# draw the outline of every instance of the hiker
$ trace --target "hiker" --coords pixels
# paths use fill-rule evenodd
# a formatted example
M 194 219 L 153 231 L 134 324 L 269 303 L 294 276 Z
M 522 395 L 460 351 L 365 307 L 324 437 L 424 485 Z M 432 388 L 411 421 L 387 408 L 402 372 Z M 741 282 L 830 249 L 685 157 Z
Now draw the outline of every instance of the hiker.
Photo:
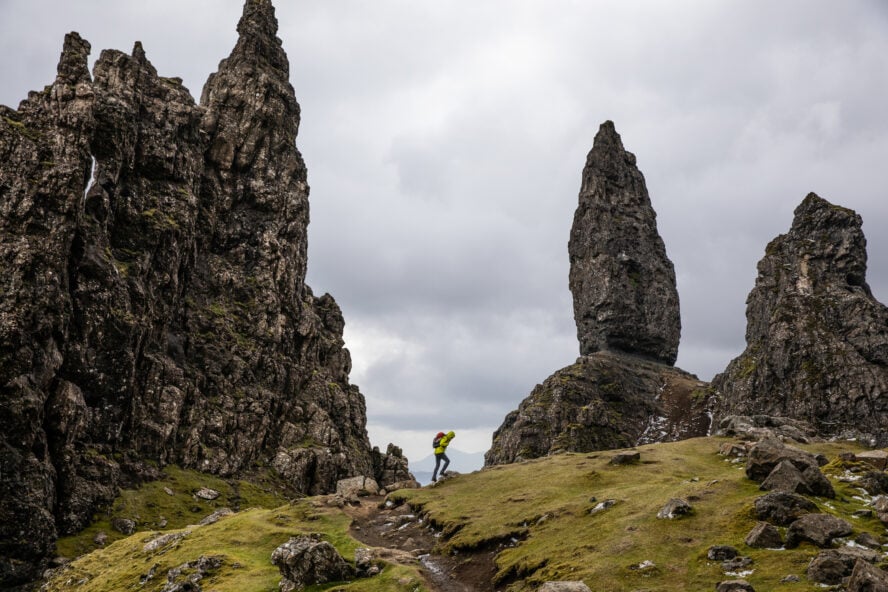
M 436 482 L 439 468 L 442 460 L 445 462 L 441 471 L 441 476 L 444 476 L 446 470 L 449 465 L 450 460 L 445 453 L 447 447 L 455 436 L 454 431 L 449 431 L 446 435 L 442 432 L 439 432 L 434 439 L 433 442 L 435 457 L 435 468 L 431 480 L 432 482 Z

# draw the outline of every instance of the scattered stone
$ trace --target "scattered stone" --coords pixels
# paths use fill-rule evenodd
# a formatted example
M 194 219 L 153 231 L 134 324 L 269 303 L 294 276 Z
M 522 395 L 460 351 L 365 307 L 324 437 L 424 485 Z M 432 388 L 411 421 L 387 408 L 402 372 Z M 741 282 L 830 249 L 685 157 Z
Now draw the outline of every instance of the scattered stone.
M 634 464 L 640 461 L 640 452 L 625 452 L 623 453 L 619 453 L 614 456 L 609 460 L 609 464 L 615 465 L 619 465 Z
M 602 511 L 606 510 L 614 506 L 618 502 L 613 499 L 608 499 L 601 502 L 597 503 L 594 507 L 589 510 L 589 514 L 595 514 Z
M 718 454 L 724 456 L 740 458 L 746 456 L 748 452 L 747 447 L 743 444 L 735 442 L 724 442 L 720 445 Z
M 108 535 L 103 531 L 99 531 L 93 538 L 93 542 L 98 546 L 103 547 L 106 543 L 108 539 Z
M 537 592 L 592 592 L 590 588 L 582 581 L 556 581 L 552 582 L 546 582 L 540 587 L 539 587 Z
M 745 544 L 753 548 L 764 548 L 775 549 L 783 546 L 783 539 L 778 529 L 774 526 L 766 522 L 758 522 L 754 528 L 749 533 L 745 539 Z
M 745 440 L 758 441 L 768 438 L 783 440 L 789 439 L 801 443 L 805 443 L 818 439 L 816 429 L 806 422 L 786 417 L 763 415 L 746 416 L 742 415 L 728 415 L 719 421 L 715 434 L 721 436 L 731 436 L 740 438 Z
M 788 460 L 784 460 L 778 463 L 761 485 L 761 489 L 808 495 L 818 495 L 831 498 L 836 495 L 828 480 L 816 466 L 808 466 L 801 470 Z
M 754 587 L 745 580 L 739 579 L 735 580 L 731 580 L 719 582 L 716 586 L 716 592 L 755 592 Z
M 781 579 L 781 583 L 796 583 L 801 581 L 800 577 L 794 574 L 789 574 Z
M 359 577 L 367 577 L 370 569 L 373 565 L 373 553 L 371 549 L 367 548 L 357 548 L 355 551 L 355 565 L 358 578 Z
M 189 535 L 191 531 L 182 531 L 156 536 L 158 537 L 152 539 L 143 546 L 143 551 L 147 553 L 153 552 L 161 548 L 179 541 Z
M 122 518 L 114 518 L 111 522 L 111 527 L 115 530 L 125 535 L 130 535 L 135 532 L 136 524 L 134 520 Z
M 203 487 L 193 494 L 197 497 L 204 500 L 211 501 L 217 499 L 221 494 L 217 491 L 209 488 Z
M 385 490 L 389 493 L 403 489 L 416 489 L 421 487 L 421 485 L 418 481 L 410 479 L 412 480 L 406 480 L 400 481 L 387 485 Z M 383 495 L 381 491 L 379 495 Z
M 872 534 L 867 532 L 862 532 L 853 540 L 858 544 L 864 547 L 872 549 L 881 549 L 882 546 L 880 541 Z
M 672 498 L 667 503 L 657 514 L 657 518 L 662 519 L 676 519 L 691 514 L 693 510 L 692 506 L 687 501 L 676 498 Z
M 754 504 L 756 517 L 760 520 L 780 526 L 787 526 L 805 514 L 819 512 L 817 505 L 801 496 L 783 492 L 772 492 L 755 500 Z
M 888 474 L 881 471 L 867 471 L 857 483 L 857 486 L 863 489 L 869 494 L 874 496 L 879 495 L 888 494 Z
M 716 545 L 710 547 L 707 552 L 707 559 L 715 561 L 723 561 L 732 559 L 738 556 L 739 554 L 738 550 L 734 547 L 725 545 Z
M 823 548 L 830 546 L 834 538 L 848 536 L 853 533 L 853 528 L 848 522 L 828 514 L 808 514 L 801 517 L 789 525 L 786 536 L 785 547 L 790 548 L 796 548 L 802 541 L 806 541 Z
M 173 491 L 169 488 L 167 487 L 163 487 L 163 491 L 168 495 L 170 496 L 174 496 L 175 495 Z
M 200 521 L 198 525 L 204 526 L 216 523 L 222 518 L 235 514 L 235 512 L 228 508 L 220 508 Z
M 322 540 L 319 534 L 295 536 L 272 552 L 271 561 L 281 570 L 282 578 L 280 585 L 281 592 L 292 592 L 314 584 L 348 580 L 355 576 L 355 569 L 344 560 L 330 543 Z
M 738 556 L 722 562 L 721 567 L 723 571 L 727 573 L 738 572 L 752 565 L 753 561 L 750 557 L 742 556 Z
M 872 466 L 880 471 L 884 471 L 888 466 L 888 453 L 884 450 L 868 450 L 856 454 L 856 460 L 864 462 Z
M 878 568 L 863 560 L 859 560 L 855 565 L 846 588 L 846 592 L 888 592 L 888 573 Z
M 807 569 L 807 578 L 817 583 L 829 585 L 837 585 L 841 583 L 843 579 L 851 574 L 857 559 L 849 555 L 840 553 L 835 550 L 829 550 L 821 551 L 810 563 Z
M 853 463 L 857 461 L 857 458 L 854 452 L 848 451 L 844 451 L 837 456 L 842 461 L 849 463 Z
M 206 556 L 202 555 L 197 560 L 188 562 L 167 571 L 167 583 L 160 592 L 201 592 L 202 588 L 199 583 L 203 578 L 216 572 L 224 563 L 224 558 L 220 556 Z

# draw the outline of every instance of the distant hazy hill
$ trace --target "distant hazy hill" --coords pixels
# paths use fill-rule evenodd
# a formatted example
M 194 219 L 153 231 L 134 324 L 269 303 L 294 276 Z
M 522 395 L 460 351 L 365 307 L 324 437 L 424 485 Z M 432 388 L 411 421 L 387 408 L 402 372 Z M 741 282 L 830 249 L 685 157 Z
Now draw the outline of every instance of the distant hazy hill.
M 448 448 L 447 455 L 451 461 L 448 470 L 452 470 L 461 473 L 468 473 L 480 469 L 484 463 L 484 452 L 469 453 L 453 448 Z M 422 484 L 430 483 L 435 464 L 435 458 L 433 453 L 416 462 L 410 462 L 409 468 L 417 480 Z

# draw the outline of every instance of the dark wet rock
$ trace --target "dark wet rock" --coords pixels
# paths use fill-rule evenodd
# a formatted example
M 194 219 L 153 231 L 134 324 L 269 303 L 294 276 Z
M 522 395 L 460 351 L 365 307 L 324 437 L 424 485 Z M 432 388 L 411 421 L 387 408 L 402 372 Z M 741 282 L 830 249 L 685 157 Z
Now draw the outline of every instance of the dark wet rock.
M 711 547 L 707 551 L 707 559 L 715 561 L 723 561 L 732 559 L 738 556 L 739 554 L 738 550 L 734 547 L 725 545 L 716 545 Z
M 882 471 L 867 471 L 857 483 L 857 486 L 864 490 L 869 494 L 875 496 L 888 494 L 888 474 Z
M 122 534 L 127 535 L 134 534 L 136 527 L 136 523 L 134 520 L 123 518 L 116 518 L 112 520 L 111 525 L 112 528 Z
M 883 472 L 888 466 L 888 453 L 884 450 L 868 450 L 866 451 L 860 452 L 855 455 L 855 459 L 866 463 Z
M 679 303 L 674 270 L 656 226 L 656 216 L 650 201 L 643 176 L 637 167 L 635 156 L 625 150 L 612 122 L 608 121 L 602 124 L 587 158 L 568 248 L 570 259 L 570 289 L 573 295 L 574 311 L 581 354 L 585 355 L 600 351 L 615 351 L 646 357 L 671 366 L 676 359 L 680 333 Z
M 723 561 L 721 565 L 722 570 L 727 573 L 734 572 L 738 572 L 747 568 L 755 562 L 750 557 L 742 556 L 738 556 L 733 558 Z
M 888 592 L 888 573 L 866 561 L 858 560 L 855 565 L 846 588 L 846 592 Z
M 880 550 L 882 546 L 881 542 L 873 535 L 867 532 L 863 532 L 858 535 L 854 540 L 858 545 L 872 549 Z
M 509 413 L 494 434 L 492 448 L 485 454 L 485 465 L 506 464 L 562 452 L 582 452 L 626 448 L 651 442 L 674 441 L 708 434 L 709 425 L 707 385 L 692 375 L 673 367 L 611 352 L 599 352 L 578 359 L 576 363 L 556 372 L 535 388 L 516 410 Z
M 4 282 L 0 295 L 0 460 L 7 489 L 18 494 L 0 497 L 0 589 L 34 580 L 40 573 L 58 536 L 76 533 L 88 524 L 97 508 L 109 506 L 121 486 L 134 487 L 158 474 L 153 467 L 174 464 L 235 479 L 260 464 L 272 468 L 296 490 L 310 495 L 332 491 L 339 478 L 383 474 L 406 481 L 406 460 L 374 455 L 367 436 L 365 402 L 357 387 L 349 383 L 350 355 L 344 346 L 342 313 L 331 295 L 316 297 L 305 283 L 309 191 L 305 166 L 296 145 L 300 114 L 270 0 L 246 0 L 234 50 L 207 82 L 199 106 L 178 79 L 160 77 L 139 42 L 130 53 L 103 50 L 89 76 L 89 44 L 75 32 L 66 36 L 54 83 L 32 94 L 15 110 L 0 105 L 0 269 Z
M 805 514 L 820 512 L 818 506 L 809 500 L 799 495 L 782 492 L 772 492 L 755 500 L 754 505 L 755 514 L 758 519 L 779 526 L 787 526 Z
M 835 494 L 831 484 L 818 467 L 808 466 L 801 472 L 790 460 L 783 460 L 775 467 L 761 485 L 761 489 L 767 491 L 780 491 L 805 495 L 817 495 L 832 498 Z
M 744 542 L 748 546 L 754 548 L 767 548 L 774 549 L 782 547 L 784 543 L 783 539 L 778 529 L 774 526 L 766 522 L 759 522 L 747 535 Z
M 790 232 L 772 240 L 759 264 L 755 286 L 747 298 L 747 349 L 713 380 L 712 386 L 719 394 L 716 416 L 761 414 L 787 416 L 811 423 L 821 436 L 856 437 L 879 447 L 888 444 L 888 320 L 888 309 L 874 298 L 866 281 L 867 253 L 861 218 L 854 211 L 832 204 L 812 193 L 797 207 Z
M 816 546 L 823 548 L 829 547 L 835 538 L 849 536 L 854 532 L 852 526 L 846 521 L 828 514 L 817 513 L 805 515 L 792 522 L 787 529 L 785 545 L 788 548 L 794 548 L 804 541 L 810 542 Z
M 343 559 L 329 542 L 323 541 L 319 535 L 305 535 L 292 538 L 274 551 L 271 557 L 272 563 L 278 567 L 282 575 L 280 586 L 281 592 L 290 592 L 316 584 L 348 580 L 356 577 L 355 569 Z

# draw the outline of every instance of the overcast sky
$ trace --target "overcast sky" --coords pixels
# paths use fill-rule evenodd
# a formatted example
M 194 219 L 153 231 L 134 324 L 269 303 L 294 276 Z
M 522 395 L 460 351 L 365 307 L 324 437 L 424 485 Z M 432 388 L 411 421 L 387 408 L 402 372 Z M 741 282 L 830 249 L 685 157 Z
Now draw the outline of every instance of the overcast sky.
M 590 0 L 276 0 L 279 33 L 291 62 L 291 79 L 303 112 L 298 144 L 307 163 L 311 193 L 308 282 L 318 295 L 329 291 L 342 306 L 354 369 L 351 379 L 366 395 L 371 441 L 381 447 L 394 440 L 416 461 L 430 452 L 428 439 L 439 430 L 458 432 L 454 446 L 470 452 L 488 449 L 494 429 L 539 381 L 576 360 L 578 347 L 568 284 L 567 243 L 585 158 L 600 123 L 611 118 L 645 176 L 667 251 L 676 268 L 683 327 L 677 366 L 708 380 L 744 349 L 745 303 L 767 242 L 790 227 L 793 210 L 809 191 L 861 213 L 869 246 L 869 283 L 881 302 L 888 297 L 888 2 L 877 0 L 596 1 Z M 53 80 L 64 34 L 75 29 L 92 44 L 94 61 L 105 47 L 129 51 L 138 39 L 161 76 L 180 76 L 197 99 L 206 79 L 234 46 L 243 0 L 0 0 L 0 103 L 12 106 Z

